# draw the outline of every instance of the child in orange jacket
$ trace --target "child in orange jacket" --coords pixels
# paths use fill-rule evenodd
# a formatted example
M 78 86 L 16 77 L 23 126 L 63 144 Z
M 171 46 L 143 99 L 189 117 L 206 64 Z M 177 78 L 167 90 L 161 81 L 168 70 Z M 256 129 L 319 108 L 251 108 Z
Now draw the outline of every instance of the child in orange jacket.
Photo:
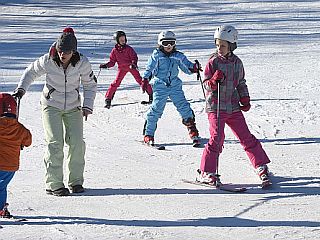
M 4 93 L 0 93 L 0 217 L 8 218 L 12 217 L 12 216 L 7 209 L 8 204 L 6 203 L 7 199 L 7 186 L 12 179 L 19 166 L 20 150 L 25 146 L 27 147 L 31 145 L 32 141 L 32 137 L 30 131 L 24 127 L 21 123 L 18 122 L 16 114 L 17 114 L 17 105 L 15 100 L 10 94 Z

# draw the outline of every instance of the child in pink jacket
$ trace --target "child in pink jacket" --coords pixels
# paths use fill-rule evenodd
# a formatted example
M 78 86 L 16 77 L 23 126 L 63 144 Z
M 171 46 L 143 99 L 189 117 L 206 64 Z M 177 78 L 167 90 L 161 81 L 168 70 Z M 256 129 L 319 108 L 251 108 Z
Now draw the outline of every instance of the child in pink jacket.
M 214 35 L 215 43 L 217 51 L 209 60 L 205 68 L 204 75 L 204 84 L 207 91 L 206 96 L 206 111 L 208 115 L 208 119 L 210 124 L 210 139 L 203 152 L 199 173 L 197 177 L 197 181 L 204 183 L 216 185 L 219 184 L 219 177 L 217 173 L 218 161 L 219 154 L 222 152 L 225 135 L 224 129 L 226 123 L 239 140 L 242 146 L 261 179 L 263 185 L 269 185 L 271 183 L 268 177 L 268 170 L 267 165 L 270 161 L 258 140 L 250 132 L 247 125 L 242 111 L 248 111 L 251 107 L 250 102 L 250 98 L 244 75 L 244 70 L 242 62 L 233 52 L 237 46 L 237 38 L 238 34 L 236 29 L 232 26 L 222 26 L 217 28 Z M 219 90 L 220 106 L 220 126 L 218 127 L 217 111 L 218 95 Z M 221 88 L 218 90 L 218 81 Z
M 101 63 L 100 68 L 109 68 L 113 67 L 117 62 L 118 66 L 118 71 L 115 80 L 111 84 L 105 95 L 105 107 L 109 109 L 111 106 L 111 102 L 117 89 L 120 85 L 123 79 L 128 72 L 132 74 L 138 84 L 142 87 L 142 78 L 137 68 L 138 57 L 135 51 L 132 47 L 127 44 L 127 40 L 126 35 L 123 31 L 118 31 L 114 34 L 114 38 L 116 41 L 116 45 L 112 50 L 110 54 L 110 59 L 108 63 L 102 64 Z M 149 101 L 145 103 L 151 103 L 153 99 L 152 92 L 152 87 L 148 82 L 146 89 L 146 91 L 149 96 Z

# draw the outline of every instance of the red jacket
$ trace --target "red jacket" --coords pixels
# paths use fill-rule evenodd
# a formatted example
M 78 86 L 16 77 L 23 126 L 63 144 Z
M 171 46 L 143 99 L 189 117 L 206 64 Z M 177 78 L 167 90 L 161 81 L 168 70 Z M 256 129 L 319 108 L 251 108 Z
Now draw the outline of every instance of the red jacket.
M 133 64 L 136 66 L 137 66 L 138 59 L 137 54 L 133 48 L 131 46 L 127 45 L 121 46 L 123 45 L 116 44 L 114 48 L 112 50 L 110 54 L 110 59 L 108 63 L 107 62 L 107 67 L 109 68 L 113 67 L 117 62 L 119 68 L 129 67 L 129 66 Z
M 16 119 L 5 117 L 0 117 L 0 170 L 5 171 L 17 171 L 19 167 L 19 163 L 20 153 L 21 146 L 30 146 L 32 142 L 32 136 L 29 130 L 27 129 Z

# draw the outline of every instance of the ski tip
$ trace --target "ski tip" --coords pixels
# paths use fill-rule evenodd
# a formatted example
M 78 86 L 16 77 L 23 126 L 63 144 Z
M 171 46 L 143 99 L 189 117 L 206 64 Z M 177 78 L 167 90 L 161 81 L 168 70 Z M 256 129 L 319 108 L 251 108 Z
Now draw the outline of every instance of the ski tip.
M 201 146 L 201 144 L 199 143 L 193 143 L 192 147 L 193 146 L 195 148 L 200 148 Z
M 266 182 L 261 184 L 261 188 L 264 190 L 270 189 L 272 187 L 272 183 L 270 182 Z
M 141 101 L 140 103 L 143 105 L 151 105 L 151 102 L 147 101 Z
M 231 192 L 235 192 L 239 193 L 247 191 L 247 188 L 245 187 L 236 187 L 225 185 L 219 185 L 221 186 L 217 186 L 217 190 L 218 189 L 225 191 Z
M 195 139 L 193 139 L 192 146 L 196 148 L 197 148 L 201 147 L 202 143 L 201 144 L 201 140 L 199 137 Z
M 165 146 L 161 145 L 162 146 L 157 146 L 155 147 L 159 150 L 165 150 L 166 149 Z

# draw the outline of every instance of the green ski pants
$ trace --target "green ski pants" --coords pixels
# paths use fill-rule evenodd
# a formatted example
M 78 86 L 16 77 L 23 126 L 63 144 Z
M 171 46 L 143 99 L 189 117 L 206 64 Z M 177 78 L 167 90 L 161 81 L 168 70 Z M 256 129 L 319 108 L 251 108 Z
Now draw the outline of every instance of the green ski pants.
M 44 106 L 42 109 L 42 118 L 47 146 L 44 158 L 44 161 L 46 169 L 45 177 L 46 189 L 55 190 L 65 187 L 64 182 L 64 166 L 67 168 L 67 182 L 69 187 L 76 185 L 83 185 L 84 177 L 83 177 L 85 162 L 84 158 L 85 150 L 85 143 L 83 139 L 83 120 L 82 111 L 77 108 L 66 111 L 50 106 Z M 64 165 L 64 143 L 68 145 L 67 161 Z

